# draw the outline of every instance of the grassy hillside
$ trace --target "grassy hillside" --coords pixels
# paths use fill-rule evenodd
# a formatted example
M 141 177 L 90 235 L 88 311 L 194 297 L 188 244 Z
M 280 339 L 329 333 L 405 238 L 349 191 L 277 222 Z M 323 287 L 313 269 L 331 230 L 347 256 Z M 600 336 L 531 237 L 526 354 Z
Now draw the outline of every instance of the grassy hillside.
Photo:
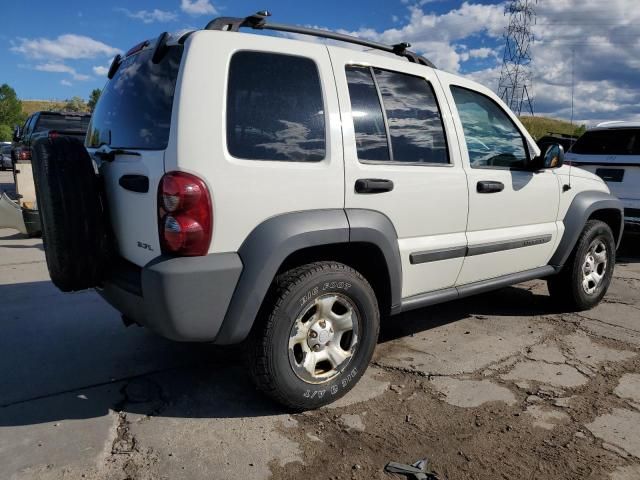
M 43 110 L 58 111 L 63 110 L 66 102 L 65 101 L 33 100 L 22 100 L 23 113 L 29 115 L 34 112 Z
M 529 132 L 536 140 L 548 133 L 556 133 L 574 135 L 578 136 L 585 132 L 585 125 L 572 125 L 566 121 L 543 117 L 522 116 L 520 119 Z

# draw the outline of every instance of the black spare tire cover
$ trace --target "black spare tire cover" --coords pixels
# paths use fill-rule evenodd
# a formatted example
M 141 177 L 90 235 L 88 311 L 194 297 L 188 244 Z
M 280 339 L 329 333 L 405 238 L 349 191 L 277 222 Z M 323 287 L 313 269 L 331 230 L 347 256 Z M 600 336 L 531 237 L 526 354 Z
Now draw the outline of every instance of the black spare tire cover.
M 98 286 L 103 278 L 109 250 L 107 221 L 100 180 L 95 170 L 93 162 L 83 144 L 78 139 L 67 137 L 39 139 L 33 146 L 32 159 L 37 201 L 42 228 L 43 239 L 48 269 L 53 283 L 64 292 L 81 290 Z

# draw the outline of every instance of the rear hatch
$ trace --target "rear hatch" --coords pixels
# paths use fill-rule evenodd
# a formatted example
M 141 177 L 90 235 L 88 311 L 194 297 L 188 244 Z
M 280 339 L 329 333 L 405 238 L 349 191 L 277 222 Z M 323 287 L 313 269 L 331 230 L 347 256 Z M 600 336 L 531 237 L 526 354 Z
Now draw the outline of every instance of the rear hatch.
M 183 46 L 170 46 L 158 64 L 152 62 L 153 46 L 147 43 L 133 49 L 127 54 L 113 77 L 104 88 L 93 114 L 86 139 L 86 146 L 97 162 L 104 181 L 110 217 L 120 254 L 125 259 L 139 266 L 143 266 L 161 253 L 158 231 L 157 212 L 157 196 L 158 184 L 164 173 L 164 154 L 169 140 L 174 93 L 183 51 Z
M 590 130 L 577 140 L 566 157 L 567 162 L 593 173 L 599 176 L 606 181 L 612 193 L 622 200 L 625 207 L 637 206 L 640 199 L 640 128 L 634 127 L 633 128 L 599 129 Z

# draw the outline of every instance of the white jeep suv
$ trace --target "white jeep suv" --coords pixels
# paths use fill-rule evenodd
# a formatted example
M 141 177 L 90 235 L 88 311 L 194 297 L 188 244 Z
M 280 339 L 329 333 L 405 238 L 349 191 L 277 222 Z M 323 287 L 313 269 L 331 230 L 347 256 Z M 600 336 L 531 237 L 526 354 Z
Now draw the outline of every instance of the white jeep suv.
M 198 30 L 143 42 L 113 61 L 107 83 L 94 112 L 84 146 L 71 139 L 44 139 L 34 147 L 34 160 L 48 265 L 53 282 L 64 291 L 94 288 L 126 319 L 174 340 L 227 344 L 245 342 L 254 383 L 276 400 L 293 409 L 317 408 L 344 395 L 366 370 L 376 344 L 381 316 L 388 316 L 536 278 L 548 277 L 550 293 L 571 309 L 589 309 L 601 300 L 611 281 L 617 245 L 622 234 L 622 207 L 599 177 L 575 168 L 570 181 L 561 148 L 553 145 L 543 156 L 521 123 L 489 88 L 439 70 L 401 44 L 388 46 L 325 31 L 268 23 L 263 13 L 246 18 L 221 18 Z M 276 37 L 237 32 L 240 27 L 314 35 L 357 44 L 394 55 Z

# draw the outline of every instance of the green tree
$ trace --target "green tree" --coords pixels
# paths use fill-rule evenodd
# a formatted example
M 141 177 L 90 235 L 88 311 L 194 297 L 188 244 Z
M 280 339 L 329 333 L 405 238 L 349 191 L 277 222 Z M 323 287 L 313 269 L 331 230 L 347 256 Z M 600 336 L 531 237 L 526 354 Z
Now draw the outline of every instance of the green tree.
M 15 124 L 20 124 L 24 120 L 24 116 L 22 112 L 22 103 L 18 98 L 14 89 L 6 84 L 0 85 L 0 125 L 4 125 L 11 126 Z
M 101 90 L 99 89 L 93 89 L 90 94 L 87 104 L 88 108 L 92 113 L 95 108 L 96 104 L 101 94 Z
M 75 96 L 65 102 L 64 110 L 71 112 L 84 112 L 88 111 L 88 107 L 86 102 L 79 96 Z
M 11 141 L 13 137 L 13 130 L 11 126 L 4 124 L 0 124 L 0 141 Z

